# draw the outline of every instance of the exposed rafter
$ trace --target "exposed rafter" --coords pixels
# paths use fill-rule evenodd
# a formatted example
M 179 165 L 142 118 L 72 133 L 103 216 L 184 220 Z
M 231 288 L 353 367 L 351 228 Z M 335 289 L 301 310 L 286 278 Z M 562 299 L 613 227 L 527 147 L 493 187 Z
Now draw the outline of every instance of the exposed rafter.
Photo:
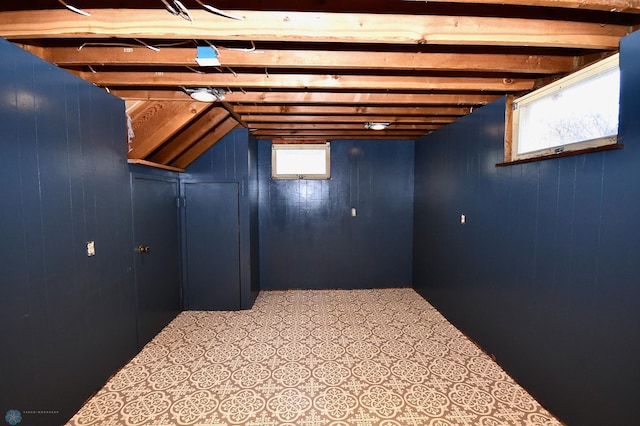
M 524 46 L 600 49 L 617 49 L 619 38 L 632 31 L 628 26 L 587 22 L 563 21 L 561 25 L 552 20 L 497 17 L 365 14 L 341 13 L 237 11 L 236 14 L 246 17 L 243 21 L 218 18 L 205 11 L 193 10 L 193 23 L 178 19 L 162 10 L 108 9 L 89 9 L 90 17 L 79 17 L 62 10 L 9 11 L 0 13 L 0 28 L 4 37 L 10 39 L 47 38 L 128 38 L 269 41 L 287 40 L 293 42 L 354 43 L 400 44 Z
M 519 96 L 618 51 L 619 39 L 640 26 L 640 0 L 429 0 L 408 0 L 392 4 L 357 0 L 350 2 L 301 0 L 294 11 L 283 10 L 283 2 L 242 2 L 243 10 L 227 10 L 236 4 L 222 1 L 216 5 L 242 20 L 229 19 L 198 7 L 189 7 L 188 20 L 168 12 L 158 0 L 131 0 L 127 8 L 115 8 L 123 2 L 96 1 L 88 16 L 74 14 L 55 3 L 55 10 L 44 10 L 51 2 L 39 0 L 24 7 L 14 3 L 0 6 L 0 35 L 38 56 L 126 100 L 135 136 L 131 142 L 130 159 L 140 164 L 154 164 L 181 170 L 236 126 L 243 126 L 258 138 L 288 140 L 349 139 L 415 139 L 448 124 L 501 97 Z M 224 90 L 224 97 L 211 104 L 196 102 L 187 94 L 194 88 Z M 204 47 L 217 60 L 212 67 L 197 61 L 198 47 Z M 390 122 L 386 131 L 365 130 L 365 122 Z

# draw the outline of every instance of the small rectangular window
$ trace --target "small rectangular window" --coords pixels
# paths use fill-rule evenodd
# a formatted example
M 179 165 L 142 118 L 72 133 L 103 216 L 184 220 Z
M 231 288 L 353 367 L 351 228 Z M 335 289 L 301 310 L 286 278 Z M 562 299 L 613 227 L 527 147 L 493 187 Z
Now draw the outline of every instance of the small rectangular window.
M 513 101 L 513 143 L 511 155 L 511 161 L 557 154 L 568 151 L 599 147 L 617 143 L 620 86 L 619 55 L 617 54 Z
M 272 144 L 272 179 L 330 179 L 330 142 L 320 144 Z

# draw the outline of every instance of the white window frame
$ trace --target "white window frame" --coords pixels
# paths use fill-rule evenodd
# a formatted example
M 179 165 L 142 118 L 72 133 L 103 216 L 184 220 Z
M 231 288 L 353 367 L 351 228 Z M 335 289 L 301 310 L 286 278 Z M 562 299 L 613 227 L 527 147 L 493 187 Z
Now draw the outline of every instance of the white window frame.
M 272 144 L 272 179 L 294 179 L 298 180 L 302 179 L 313 180 L 327 180 L 331 178 L 330 167 L 330 145 L 329 141 L 324 143 L 294 144 Z M 286 173 L 278 172 L 279 168 L 278 166 L 279 152 L 287 151 L 288 150 L 322 150 L 324 153 L 324 173 L 310 173 L 305 171 L 303 167 L 295 171 L 287 170 L 291 173 Z
M 608 135 L 594 139 L 559 145 L 543 149 L 518 153 L 518 139 L 521 125 L 520 120 L 520 109 L 522 106 L 553 95 L 566 88 L 583 81 L 609 71 L 619 66 L 619 54 L 615 54 L 546 86 L 514 100 L 513 103 L 511 135 L 512 135 L 511 158 L 507 158 L 506 161 L 517 161 L 521 160 L 534 159 L 538 157 L 545 157 L 566 152 L 576 151 L 617 144 L 617 131 L 615 135 Z

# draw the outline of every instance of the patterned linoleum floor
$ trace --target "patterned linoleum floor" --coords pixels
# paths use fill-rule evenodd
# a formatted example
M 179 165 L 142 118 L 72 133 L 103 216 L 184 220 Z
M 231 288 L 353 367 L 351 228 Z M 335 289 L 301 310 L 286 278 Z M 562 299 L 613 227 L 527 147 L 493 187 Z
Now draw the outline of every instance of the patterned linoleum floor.
M 412 289 L 383 289 L 379 290 L 306 290 L 261 292 L 252 310 L 237 312 L 183 312 L 117 374 L 70 420 L 69 425 L 215 425 L 238 424 L 254 426 L 290 425 L 307 426 L 427 425 L 432 426 L 561 425 L 486 355 L 465 337 Z

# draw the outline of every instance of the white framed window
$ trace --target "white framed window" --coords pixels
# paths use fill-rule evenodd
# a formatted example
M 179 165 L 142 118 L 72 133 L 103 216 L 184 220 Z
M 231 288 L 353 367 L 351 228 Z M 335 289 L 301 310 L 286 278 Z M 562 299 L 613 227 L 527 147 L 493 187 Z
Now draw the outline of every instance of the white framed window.
M 272 144 L 272 179 L 330 179 L 330 142 L 318 144 L 317 143 L 309 144 Z
M 619 55 L 618 53 L 513 101 L 513 116 L 511 161 L 523 160 L 571 151 L 600 147 L 617 143 L 620 88 Z

